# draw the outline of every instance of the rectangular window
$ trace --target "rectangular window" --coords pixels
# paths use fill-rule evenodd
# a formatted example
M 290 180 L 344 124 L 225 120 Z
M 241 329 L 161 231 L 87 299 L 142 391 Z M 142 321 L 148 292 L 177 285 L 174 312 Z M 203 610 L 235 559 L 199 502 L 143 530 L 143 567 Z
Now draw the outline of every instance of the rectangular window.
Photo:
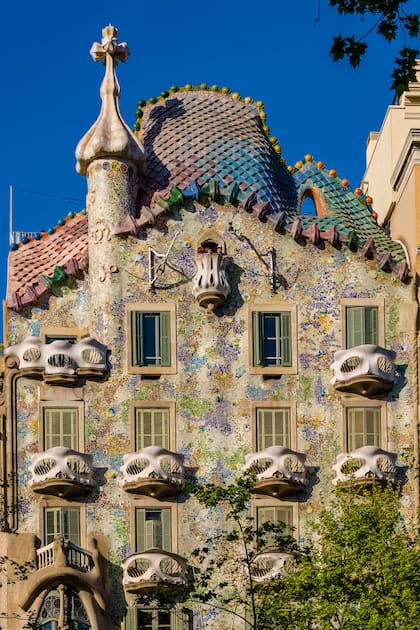
M 43 407 L 43 422 L 44 450 L 57 446 L 64 446 L 76 450 L 79 448 L 79 409 L 69 407 L 57 408 Z
M 179 610 L 161 610 L 154 608 L 150 609 L 144 608 L 128 608 L 125 622 L 125 630 L 187 630 L 192 627 L 191 620 L 188 615 Z
M 75 544 L 80 545 L 80 512 L 79 508 L 55 507 L 53 508 L 45 508 L 44 513 L 44 522 L 45 544 L 48 544 L 52 542 L 57 534 L 61 534 Z
M 156 548 L 171 552 L 172 546 L 171 508 L 136 508 L 136 552 L 142 552 L 151 548 Z
M 76 327 L 42 327 L 41 330 L 41 338 L 44 344 L 49 344 L 58 340 L 62 340 L 74 344 L 81 340 L 84 337 L 89 335 L 89 331 L 86 329 L 80 329 Z
M 262 312 L 253 312 L 253 364 L 256 366 L 268 367 L 266 366 L 291 366 L 292 359 L 291 354 L 291 318 L 289 312 L 278 312 L 274 313 Z
M 257 508 L 256 514 L 257 518 L 257 527 L 261 527 L 265 523 L 271 523 L 275 524 L 284 523 L 286 527 L 282 531 L 283 535 L 293 535 L 293 508 L 289 506 L 262 506 Z M 275 546 L 275 537 L 273 533 L 267 532 L 265 539 L 265 543 L 266 547 L 271 547 Z
M 293 508 L 289 506 L 265 506 L 261 507 L 257 507 L 257 527 L 260 527 L 263 523 L 270 522 L 275 524 L 282 523 L 286 524 L 287 532 L 291 534 L 293 527 Z
M 270 306 L 255 306 L 251 307 L 250 330 L 251 336 L 250 343 L 251 357 L 250 373 L 271 374 L 296 373 L 296 309 L 289 306 L 274 305 Z
M 261 451 L 270 446 L 283 446 L 289 448 L 291 447 L 291 409 L 286 407 L 278 408 L 271 408 L 257 407 L 256 412 L 257 451 Z
M 160 305 L 143 305 L 145 308 L 136 308 L 134 304 L 129 306 L 129 325 L 130 329 L 129 342 L 130 370 L 133 373 L 157 374 L 164 373 L 175 373 L 175 309 L 174 305 Z
M 345 310 L 346 316 L 346 347 L 349 348 L 365 344 L 378 344 L 378 306 L 347 306 Z
M 346 409 L 347 423 L 347 450 L 350 452 L 361 447 L 371 445 L 381 447 L 381 407 L 349 407 Z
M 135 410 L 135 449 L 138 451 L 148 446 L 160 446 L 170 451 L 170 412 L 169 408 L 149 408 L 137 407 Z

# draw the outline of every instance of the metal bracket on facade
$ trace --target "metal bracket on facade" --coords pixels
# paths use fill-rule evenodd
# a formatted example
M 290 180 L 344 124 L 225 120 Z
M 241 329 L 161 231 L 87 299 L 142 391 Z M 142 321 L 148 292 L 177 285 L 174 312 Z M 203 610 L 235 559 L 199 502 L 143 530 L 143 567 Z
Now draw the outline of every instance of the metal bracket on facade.
M 272 291 L 273 294 L 276 294 L 279 286 L 276 269 L 276 251 L 274 247 L 269 248 L 266 253 L 260 253 L 250 239 L 245 235 L 241 233 L 239 234 L 232 230 L 231 231 L 242 241 L 246 241 L 259 259 L 268 271 L 268 276 Z
M 149 246 L 149 289 L 155 292 L 157 279 L 164 273 L 165 267 L 169 267 L 172 270 L 184 276 L 185 276 L 184 272 L 173 265 L 168 261 L 169 256 L 180 231 L 178 231 L 174 236 L 166 253 L 162 255 Z

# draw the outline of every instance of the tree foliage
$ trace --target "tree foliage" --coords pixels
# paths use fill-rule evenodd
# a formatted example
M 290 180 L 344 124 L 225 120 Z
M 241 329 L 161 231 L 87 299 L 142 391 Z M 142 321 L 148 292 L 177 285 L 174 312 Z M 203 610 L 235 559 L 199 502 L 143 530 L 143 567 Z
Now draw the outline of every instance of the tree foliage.
M 415 13 L 408 13 L 405 9 L 408 0 L 329 0 L 329 5 L 337 10 L 340 15 L 357 15 L 364 21 L 371 18 L 371 24 L 363 36 L 357 38 L 353 35 L 342 36 L 341 34 L 334 37 L 330 53 L 334 61 L 347 59 L 353 68 L 358 67 L 368 47 L 366 39 L 373 31 L 388 43 L 398 40 L 404 42 L 394 62 L 394 68 L 391 75 L 392 81 L 391 88 L 399 96 L 406 90 L 409 82 L 415 79 L 413 68 L 415 60 L 419 53 L 419 49 L 406 43 L 413 42 L 419 36 L 420 28 L 420 22 L 419 15 Z
M 360 495 L 350 491 L 342 491 L 331 505 L 322 512 L 320 518 L 313 526 L 313 540 L 308 554 L 301 556 L 300 561 L 289 575 L 260 589 L 258 596 L 260 629 L 272 630 L 284 627 L 300 630 L 401 630 L 420 630 L 420 561 L 418 531 L 409 529 L 401 516 L 398 493 L 393 487 L 378 488 Z
M 229 485 L 189 484 L 186 489 L 220 521 L 226 519 L 224 526 L 191 553 L 189 560 L 192 571 L 189 587 L 169 598 L 167 591 L 158 589 L 137 602 L 141 605 L 155 604 L 161 607 L 171 607 L 177 604 L 190 610 L 211 608 L 222 612 L 225 616 L 240 619 L 240 624 L 251 630 L 278 630 L 284 628 L 298 630 L 420 630 L 420 539 L 416 527 L 409 527 L 402 516 L 398 490 L 391 486 L 371 488 L 365 492 L 351 488 L 337 493 L 335 497 L 307 527 L 309 533 L 304 546 L 296 541 L 284 524 L 265 523 L 258 527 L 251 517 L 251 501 L 254 478 L 248 475 Z M 285 575 L 263 583 L 253 580 L 253 570 L 259 553 L 273 549 L 290 555 L 293 559 Z

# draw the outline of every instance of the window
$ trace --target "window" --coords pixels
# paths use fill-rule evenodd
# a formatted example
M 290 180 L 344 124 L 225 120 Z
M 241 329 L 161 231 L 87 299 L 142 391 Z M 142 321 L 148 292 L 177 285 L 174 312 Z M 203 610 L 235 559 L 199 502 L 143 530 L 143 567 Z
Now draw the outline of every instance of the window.
M 154 608 L 150 609 L 144 608 L 128 608 L 125 622 L 125 630 L 185 630 L 192 628 L 190 616 L 178 610 L 161 610 Z
M 138 451 L 148 446 L 159 446 L 170 451 L 170 409 L 166 407 L 157 408 L 135 407 L 135 449 Z
M 145 304 L 142 308 L 138 308 L 134 305 L 129 307 L 129 342 L 130 372 L 135 373 L 154 374 L 175 373 L 175 315 L 175 305 Z
M 378 344 L 378 307 L 374 306 L 348 306 L 346 309 L 346 347 L 350 348 L 364 344 Z
M 80 545 L 80 512 L 79 508 L 58 507 L 53 507 L 44 509 L 44 522 L 45 544 L 50 544 L 54 539 L 57 534 L 61 534 L 66 538 L 70 539 L 75 544 Z
M 62 585 L 59 587 L 62 592 L 62 598 L 58 590 L 50 591 L 44 600 L 37 620 L 39 627 L 43 630 L 57 630 L 62 627 L 59 623 L 60 618 L 65 620 L 69 624 L 65 626 L 71 630 L 90 630 L 90 626 L 87 614 L 78 595 L 72 588 L 67 585 Z
M 171 551 L 172 545 L 171 508 L 136 508 L 136 552 L 142 552 L 151 548 L 157 548 L 166 551 Z
M 74 344 L 81 340 L 84 337 L 89 335 L 89 331 L 86 329 L 80 329 L 76 327 L 46 327 L 41 329 L 41 338 L 44 343 L 49 344 L 55 341 L 60 340 L 66 341 L 72 344 Z
M 289 506 L 262 506 L 257 508 L 257 527 L 260 527 L 263 523 L 270 522 L 275 524 L 284 523 L 288 531 L 291 532 L 293 527 L 293 508 Z
M 350 348 L 365 344 L 372 344 L 384 347 L 385 343 L 385 328 L 384 323 L 385 319 L 384 300 L 376 298 L 345 298 L 341 300 L 342 310 L 342 347 Z
M 381 447 L 381 407 L 347 407 L 346 411 L 347 447 L 347 451 L 350 452 L 363 446 L 371 445 Z
M 257 451 L 261 451 L 270 446 L 283 446 L 289 448 L 291 447 L 291 409 L 288 407 L 274 407 L 270 408 L 256 407 L 256 441 Z
M 250 373 L 272 374 L 296 373 L 296 309 L 289 306 L 273 305 L 271 306 L 251 307 L 251 331 L 252 338 L 250 346 L 252 355 Z
M 44 450 L 57 446 L 64 446 L 78 451 L 79 445 L 79 408 L 65 407 L 43 407 L 43 434 Z
M 282 535 L 293 535 L 293 508 L 290 506 L 263 506 L 257 507 L 256 513 L 257 523 L 257 527 L 261 527 L 265 523 L 270 523 L 277 524 L 284 523 L 286 527 L 282 531 Z M 266 547 L 271 547 L 275 546 L 275 534 L 269 531 L 266 535 Z

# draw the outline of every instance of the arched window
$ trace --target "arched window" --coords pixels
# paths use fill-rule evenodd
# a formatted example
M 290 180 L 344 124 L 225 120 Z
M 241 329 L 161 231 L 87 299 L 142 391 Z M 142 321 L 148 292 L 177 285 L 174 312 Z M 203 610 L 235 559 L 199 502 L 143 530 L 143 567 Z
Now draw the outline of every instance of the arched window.
M 301 206 L 300 213 L 305 216 L 317 216 L 317 212 L 316 207 L 312 196 L 309 196 L 309 195 L 304 198 Z
M 58 623 L 60 616 L 65 622 L 69 630 L 90 630 L 90 624 L 86 612 L 80 599 L 76 591 L 70 587 L 61 584 L 57 589 L 49 592 L 44 601 L 38 617 L 38 622 L 42 630 L 58 630 Z

